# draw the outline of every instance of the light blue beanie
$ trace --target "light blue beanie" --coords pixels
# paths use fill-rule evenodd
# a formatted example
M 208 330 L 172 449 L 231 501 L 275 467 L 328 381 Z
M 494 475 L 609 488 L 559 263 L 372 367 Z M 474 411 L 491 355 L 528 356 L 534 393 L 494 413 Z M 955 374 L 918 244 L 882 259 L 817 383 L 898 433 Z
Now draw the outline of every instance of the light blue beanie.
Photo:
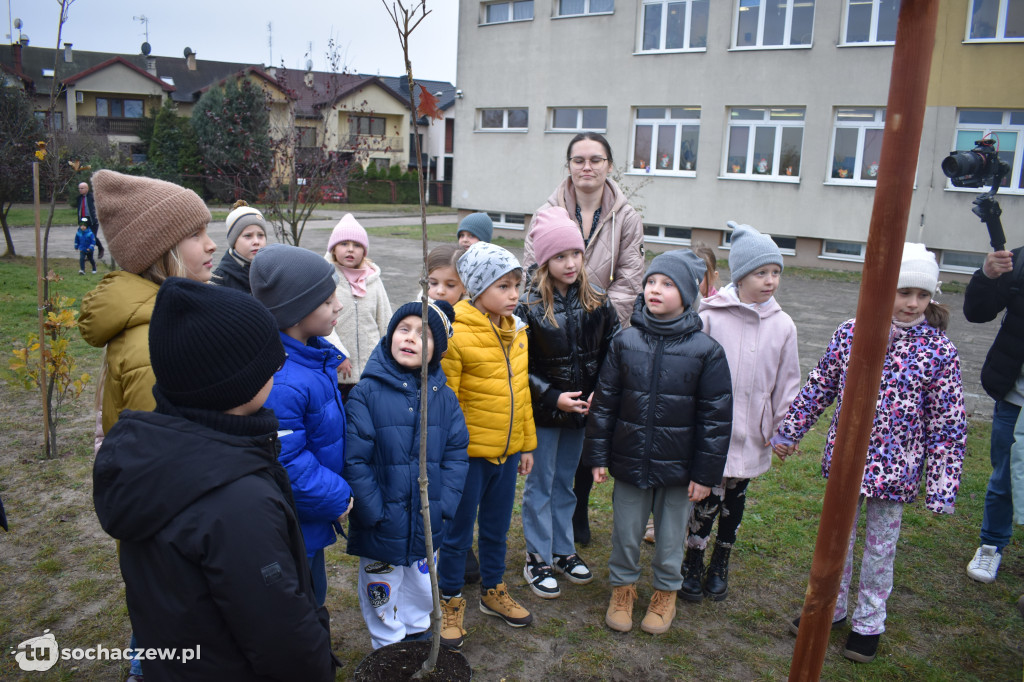
M 783 269 L 783 260 L 781 252 L 770 236 L 761 233 L 752 226 L 744 224 L 738 224 L 734 221 L 728 221 L 726 225 L 733 229 L 730 245 L 729 264 L 731 279 L 734 284 L 754 270 L 768 264 L 775 264 Z
M 488 214 L 483 212 L 477 212 L 469 215 L 459 224 L 457 234 L 465 231 L 475 236 L 480 240 L 484 242 L 489 242 L 492 240 L 493 228 L 493 224 L 492 220 Z

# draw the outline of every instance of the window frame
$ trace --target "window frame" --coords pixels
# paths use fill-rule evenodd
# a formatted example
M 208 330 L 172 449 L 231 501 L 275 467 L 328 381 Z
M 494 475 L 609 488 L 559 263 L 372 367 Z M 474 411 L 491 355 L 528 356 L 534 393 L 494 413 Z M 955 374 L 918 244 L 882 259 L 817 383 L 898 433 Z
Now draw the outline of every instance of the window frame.
M 734 8 L 730 50 L 740 51 L 782 49 L 809 49 L 813 46 L 814 34 L 814 0 L 810 0 L 812 16 L 811 21 L 811 37 L 808 43 L 794 43 L 792 39 L 793 19 L 795 4 L 800 0 L 781 0 L 786 4 L 783 34 L 783 42 L 776 44 L 764 44 L 766 5 L 767 0 L 735 0 Z M 740 15 L 745 1 L 758 3 L 758 20 L 756 32 L 756 39 L 753 45 L 739 45 Z
M 570 18 L 575 18 L 587 16 L 598 16 L 614 14 L 614 0 L 612 0 L 612 10 L 591 11 L 591 2 L 594 0 L 583 0 L 584 4 L 584 9 L 581 13 L 565 14 L 561 13 L 561 6 L 562 0 L 553 0 L 553 19 Z
M 530 21 L 533 21 L 535 17 L 535 5 L 534 0 L 501 0 L 494 2 L 481 3 L 481 11 L 479 23 L 480 26 L 491 26 Z M 508 19 L 501 21 L 487 21 L 488 9 L 498 5 L 508 5 Z M 519 19 L 514 18 L 515 10 L 515 5 L 529 3 L 530 7 L 530 17 Z
M 348 114 L 348 135 L 353 136 L 378 137 L 382 138 L 387 136 L 387 119 L 383 116 L 377 116 L 365 114 Z M 373 132 L 374 124 L 375 120 L 380 121 L 383 130 L 378 134 Z M 361 132 L 361 125 L 363 121 L 367 121 L 367 130 L 370 132 Z
M 767 234 L 776 245 L 782 255 L 794 256 L 798 253 L 796 251 L 797 237 L 783 235 Z M 733 232 L 729 230 L 722 231 L 722 237 L 720 245 L 720 249 L 731 250 L 731 237 Z M 792 240 L 793 247 L 779 245 L 779 239 Z
M 475 132 L 494 133 L 502 132 L 525 133 L 529 130 L 529 107 L 481 107 L 476 110 L 476 128 Z M 483 124 L 483 116 L 485 111 L 502 111 L 502 127 L 485 127 Z M 522 111 L 526 112 L 527 119 L 525 127 L 509 127 L 508 123 L 510 111 Z
M 710 0 L 641 0 L 640 13 L 638 24 L 637 48 L 634 55 L 688 53 L 686 52 L 707 52 L 707 26 L 704 27 L 704 34 L 705 44 L 701 46 L 691 46 L 693 27 L 692 16 L 695 3 L 702 2 L 706 5 L 708 14 L 710 11 Z M 664 48 L 668 37 L 668 21 L 666 20 L 668 9 L 670 4 L 685 4 L 684 46 L 679 48 Z M 661 7 L 662 14 L 659 39 L 659 47 L 650 49 L 644 49 L 644 35 L 647 9 L 653 6 Z
M 1008 18 L 1011 0 L 1000 0 L 997 11 L 997 22 L 994 36 L 990 38 L 975 38 L 971 36 L 972 30 L 972 20 L 975 6 L 978 0 L 971 0 L 968 4 L 964 43 L 977 44 L 981 44 L 997 42 L 1024 42 L 1024 36 L 1014 37 L 1006 37 L 1006 23 Z
M 526 214 L 513 212 L 493 211 L 485 211 L 492 221 L 493 226 L 500 229 L 526 231 Z M 510 223 L 509 218 L 513 216 L 517 217 L 519 220 L 513 219 Z
M 696 164 L 699 153 L 701 125 L 700 123 L 701 107 L 689 105 L 677 106 L 648 106 L 633 106 L 630 143 L 630 154 L 626 174 L 674 177 L 696 177 L 697 171 Z M 674 126 L 673 155 L 673 169 L 658 168 L 655 163 L 642 167 L 635 166 L 636 154 L 637 130 L 638 126 L 650 126 L 654 128 L 664 126 Z M 689 169 L 681 167 L 683 162 L 680 147 L 684 127 L 692 127 L 697 126 L 697 149 L 694 153 L 693 167 Z M 663 118 L 640 118 L 640 112 L 646 109 L 662 109 L 665 114 Z M 696 118 L 673 117 L 673 110 L 696 111 Z M 657 130 L 652 130 L 650 154 L 655 155 L 658 146 L 656 136 Z
M 862 107 L 858 106 L 844 107 L 836 106 L 833 111 L 832 132 L 828 158 L 832 160 L 833 164 L 826 164 L 826 175 L 825 184 L 844 186 L 877 187 L 877 177 L 873 179 L 862 179 L 865 157 L 865 138 L 868 130 L 877 131 L 884 131 L 886 107 Z M 854 166 L 850 171 L 850 177 L 846 178 L 833 176 L 835 172 L 832 167 L 836 156 L 835 149 L 838 129 L 856 129 L 858 134 L 856 153 L 854 159 Z M 843 111 L 864 110 L 873 110 L 874 116 L 871 122 L 863 121 L 840 121 L 839 117 Z M 879 159 L 875 159 L 876 164 Z
M 1013 158 L 1007 186 L 1000 186 L 997 193 L 1018 196 L 1024 195 L 1024 109 L 994 109 L 957 107 L 956 118 L 952 132 L 953 137 L 950 148 L 956 151 L 958 139 L 961 133 L 976 132 L 975 139 L 980 139 L 985 132 L 991 132 L 997 136 L 1001 134 L 1014 134 L 1016 139 L 1013 151 Z M 988 123 L 961 123 L 960 119 L 963 112 L 972 112 L 975 111 L 1000 112 L 1002 122 L 996 126 Z M 958 188 L 953 186 L 950 180 L 946 178 L 945 191 L 977 193 L 981 190 L 975 188 Z
M 849 19 L 851 0 L 844 0 L 841 32 L 839 46 L 855 47 L 870 46 L 891 46 L 895 44 L 895 40 L 877 40 L 880 15 L 880 3 L 884 0 L 871 0 L 872 5 L 870 26 L 868 34 L 868 40 L 862 41 L 848 41 Z M 896 6 L 896 17 L 898 21 L 899 7 Z M 893 32 L 895 37 L 895 26 Z M 898 4 L 900 0 L 895 0 Z
M 727 108 L 726 135 L 719 178 L 765 182 L 799 183 L 804 160 L 803 145 L 806 128 L 806 106 L 731 106 Z M 799 169 L 794 175 L 781 172 L 783 132 L 787 129 L 800 129 Z M 754 155 L 757 139 L 757 128 L 771 128 L 775 129 L 771 164 L 772 173 L 757 173 Z M 748 129 L 748 135 L 746 157 L 750 170 L 736 171 L 730 170 L 729 160 L 733 131 L 742 128 Z M 732 119 L 732 113 L 739 110 L 750 111 L 763 110 L 764 114 L 760 122 L 754 119 Z M 772 112 L 783 112 L 801 110 L 802 115 L 799 121 L 772 120 Z
M 688 246 L 692 244 L 693 239 L 692 234 L 694 228 L 670 225 L 644 223 L 643 227 L 644 231 L 644 241 L 652 243 Z M 691 235 L 685 238 L 666 236 L 666 229 L 676 229 L 687 230 Z M 654 235 L 647 234 L 650 229 L 656 229 L 658 234 Z
M 605 133 L 607 130 L 607 117 L 608 111 L 607 107 L 595 107 L 585 106 L 581 107 L 561 106 L 548 107 L 547 127 L 546 132 L 559 133 L 577 133 L 587 131 Z M 573 127 L 555 127 L 555 111 L 568 111 L 573 109 L 576 114 L 576 125 Z M 603 111 L 605 119 L 603 127 L 587 127 L 583 126 L 584 110 Z
M 864 262 L 866 253 L 866 244 L 861 242 L 856 242 L 845 240 L 822 238 L 821 243 L 820 259 L 829 260 L 836 260 L 852 262 Z M 860 250 L 859 256 L 849 254 L 845 254 L 832 250 L 828 250 L 828 246 L 830 242 L 836 244 L 845 244 L 858 246 Z
M 939 271 L 965 274 L 972 274 L 982 267 L 985 257 L 985 253 L 955 250 L 942 250 L 939 257 Z M 978 265 L 974 267 L 945 263 L 947 253 L 952 254 L 961 254 L 978 257 L 979 261 Z
M 95 97 L 96 118 L 122 119 L 133 120 L 140 120 L 145 118 L 145 103 L 143 99 L 118 97 Z M 140 108 L 140 116 L 125 116 L 127 102 L 137 102 Z M 110 116 L 111 104 L 115 102 L 119 103 L 122 116 Z M 108 112 L 105 116 L 99 114 L 100 101 L 104 102 Z

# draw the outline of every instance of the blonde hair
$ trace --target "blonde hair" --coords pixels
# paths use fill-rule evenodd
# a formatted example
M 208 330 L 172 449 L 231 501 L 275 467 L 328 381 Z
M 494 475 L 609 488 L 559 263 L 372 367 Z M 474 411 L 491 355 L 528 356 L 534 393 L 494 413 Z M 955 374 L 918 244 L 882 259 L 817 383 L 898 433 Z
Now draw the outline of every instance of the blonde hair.
M 139 275 L 159 285 L 163 283 L 168 277 L 179 277 L 188 278 L 188 272 L 177 250 L 176 245 L 160 256 L 160 258 Z
M 555 318 L 553 305 L 555 284 L 548 268 L 548 263 L 544 262 L 535 273 L 532 286 L 540 293 L 540 302 L 544 310 L 544 318 L 556 328 L 558 324 Z M 603 304 L 606 295 L 600 292 L 591 285 L 585 268 L 581 268 L 577 280 L 579 287 L 579 300 L 585 311 L 591 313 Z M 535 301 L 530 305 L 536 305 Z
M 947 330 L 949 324 L 950 316 L 949 308 L 944 304 L 938 303 L 933 300 L 927 304 L 924 314 L 926 322 L 931 326 L 943 331 Z

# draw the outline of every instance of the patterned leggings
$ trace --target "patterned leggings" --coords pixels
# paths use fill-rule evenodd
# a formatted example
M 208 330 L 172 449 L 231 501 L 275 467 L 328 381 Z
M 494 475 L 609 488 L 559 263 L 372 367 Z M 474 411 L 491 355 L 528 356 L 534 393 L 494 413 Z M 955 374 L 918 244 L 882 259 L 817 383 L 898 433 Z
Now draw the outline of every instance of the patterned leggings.
M 712 487 L 711 492 L 705 499 L 695 504 L 689 520 L 686 547 L 692 549 L 706 549 L 715 520 L 721 511 L 716 542 L 726 547 L 731 547 L 735 542 L 738 529 L 742 520 L 745 504 L 745 492 L 751 479 L 726 478 L 721 485 Z
M 884 499 L 866 498 L 862 495 L 859 500 L 853 529 L 849 543 L 844 571 L 832 621 L 837 621 L 846 616 L 853 563 L 853 553 L 862 501 L 866 509 L 865 544 L 860 570 L 860 579 L 857 605 L 851 621 L 852 629 L 857 633 L 867 635 L 881 634 L 885 629 L 886 601 L 892 590 L 894 560 L 901 524 L 904 503 Z

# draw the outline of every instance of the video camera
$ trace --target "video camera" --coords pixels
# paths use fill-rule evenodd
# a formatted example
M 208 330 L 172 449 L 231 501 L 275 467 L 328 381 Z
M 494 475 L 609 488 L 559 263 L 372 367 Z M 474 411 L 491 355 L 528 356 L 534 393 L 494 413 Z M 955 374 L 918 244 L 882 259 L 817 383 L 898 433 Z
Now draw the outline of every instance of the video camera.
M 974 199 L 972 212 L 985 223 L 989 233 L 991 245 L 996 252 L 1005 249 L 1005 236 L 1000 220 L 1001 210 L 995 196 L 1004 176 L 1011 171 L 1008 163 L 1001 160 L 995 148 L 996 139 L 987 138 L 975 141 L 975 148 L 968 151 L 952 151 L 941 163 L 941 169 L 955 187 L 962 188 L 980 188 L 990 184 L 990 190 Z

